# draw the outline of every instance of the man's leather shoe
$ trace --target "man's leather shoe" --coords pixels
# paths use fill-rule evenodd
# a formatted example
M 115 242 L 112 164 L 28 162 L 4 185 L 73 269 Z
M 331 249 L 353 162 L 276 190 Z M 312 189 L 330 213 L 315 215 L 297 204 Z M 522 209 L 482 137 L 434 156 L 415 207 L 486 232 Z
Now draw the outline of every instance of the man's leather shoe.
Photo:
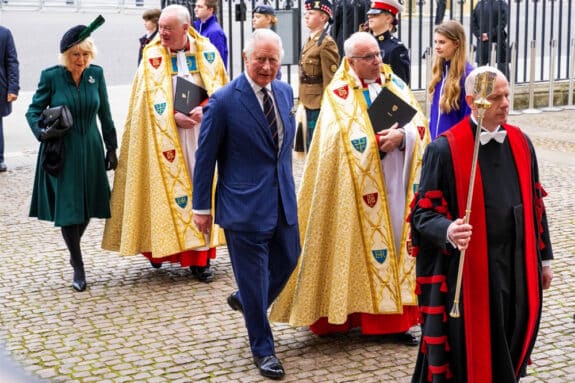
M 152 261 L 150 261 L 150 263 L 153 268 L 158 269 L 162 267 L 162 263 L 160 262 L 161 263 L 156 263 Z
M 205 283 L 209 283 L 213 281 L 214 280 L 214 276 L 213 271 L 212 271 L 210 266 L 209 265 L 205 267 L 196 266 L 192 266 L 190 267 L 193 275 L 200 281 Z
M 74 280 L 72 285 L 75 291 L 76 290 L 78 292 L 82 292 L 86 290 L 87 286 L 86 281 L 84 280 Z
M 227 301 L 228 305 L 235 311 L 240 311 L 243 315 L 243 307 L 238 297 L 238 291 L 234 292 L 228 296 Z
M 419 344 L 418 338 L 409 332 L 405 332 L 403 333 L 393 334 L 393 338 L 396 342 L 401 343 L 408 346 L 418 346 Z
M 285 373 L 281 363 L 278 358 L 274 355 L 269 355 L 262 357 L 254 357 L 254 362 L 256 366 L 259 370 L 261 375 L 273 379 L 281 379 L 284 377 Z
M 0 172 L 5 172 L 7 171 L 7 167 L 4 161 L 1 161 L 0 164 Z

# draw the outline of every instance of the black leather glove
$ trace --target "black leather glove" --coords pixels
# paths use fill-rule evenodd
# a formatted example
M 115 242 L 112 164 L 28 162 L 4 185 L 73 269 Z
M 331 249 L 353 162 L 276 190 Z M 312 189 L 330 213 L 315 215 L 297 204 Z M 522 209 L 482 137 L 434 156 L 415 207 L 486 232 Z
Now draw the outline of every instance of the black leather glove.
M 105 169 L 108 170 L 114 170 L 116 169 L 118 164 L 118 160 L 114 149 L 107 151 L 105 159 Z

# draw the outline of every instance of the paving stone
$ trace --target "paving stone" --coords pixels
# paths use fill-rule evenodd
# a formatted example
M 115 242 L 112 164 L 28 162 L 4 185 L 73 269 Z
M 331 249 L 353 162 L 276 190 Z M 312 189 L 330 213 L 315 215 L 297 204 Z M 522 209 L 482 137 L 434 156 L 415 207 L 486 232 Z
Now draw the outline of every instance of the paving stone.
M 82 295 L 71 289 L 72 273 L 60 231 L 51 224 L 27 218 L 36 153 L 23 153 L 21 158 L 11 160 L 22 165 L 11 166 L 8 172 L 0 174 L 0 241 L 3 257 L 0 267 L 0 340 L 6 351 L 23 370 L 41 380 L 51 382 L 264 382 L 252 362 L 242 315 L 229 310 L 225 298 L 236 289 L 227 250 L 221 247 L 213 264 L 217 280 L 207 285 L 194 279 L 188 269 L 169 264 L 156 271 L 143 256 L 123 257 L 100 249 L 103 220 L 92 220 L 82 241 L 89 287 Z M 553 267 L 555 274 L 552 288 L 544 293 L 544 307 L 539 335 L 528 372 L 522 383 L 573 383 L 575 374 L 575 344 L 574 340 L 575 287 L 575 199 L 570 196 L 575 188 L 575 111 L 563 111 L 551 114 L 512 116 L 510 122 L 523 128 L 533 140 L 538 154 L 542 183 L 549 195 L 546 200 L 555 256 Z M 354 331 L 344 335 L 317 337 L 304 328 L 293 328 L 284 324 L 273 324 L 277 352 L 286 370 L 285 382 L 409 382 L 415 361 L 416 349 L 386 342 L 376 337 L 365 337 Z M 304 162 L 301 158 L 294 158 L 294 171 L 299 185 Z

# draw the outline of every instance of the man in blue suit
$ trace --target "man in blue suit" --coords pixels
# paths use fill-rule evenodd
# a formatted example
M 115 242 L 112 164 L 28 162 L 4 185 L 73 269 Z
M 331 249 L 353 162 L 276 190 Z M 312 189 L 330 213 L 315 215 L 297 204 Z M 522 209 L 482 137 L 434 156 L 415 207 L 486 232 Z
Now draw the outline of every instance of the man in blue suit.
M 4 159 L 4 146 L 3 123 L 3 118 L 12 112 L 12 102 L 17 99 L 19 90 L 19 65 L 14 41 L 10 30 L 4 27 L 0 26 L 0 172 L 5 172 L 7 169 Z
M 275 356 L 274 341 L 266 311 L 285 285 L 298 260 L 300 247 L 295 188 L 292 170 L 292 148 L 295 126 L 292 89 L 289 85 L 275 79 L 283 54 L 281 38 L 270 29 L 256 29 L 242 52 L 246 72 L 213 94 L 204 110 L 193 178 L 193 200 L 194 222 L 200 231 L 207 233 L 211 226 L 211 192 L 217 163 L 217 181 L 215 203 L 215 220 L 224 230 L 235 278 L 239 290 L 228 297 L 228 303 L 232 309 L 243 312 L 255 365 L 263 376 L 280 380 L 285 374 L 281 363 Z

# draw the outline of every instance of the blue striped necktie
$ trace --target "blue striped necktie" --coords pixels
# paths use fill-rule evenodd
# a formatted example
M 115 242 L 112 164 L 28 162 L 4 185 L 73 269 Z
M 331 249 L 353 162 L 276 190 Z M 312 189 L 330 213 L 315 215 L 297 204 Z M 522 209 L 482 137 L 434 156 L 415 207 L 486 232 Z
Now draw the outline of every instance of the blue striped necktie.
M 278 130 L 276 118 L 276 115 L 271 97 L 270 97 L 266 88 L 261 88 L 263 95 L 263 110 L 270 129 L 276 150 L 277 150 L 279 146 L 278 139 Z

